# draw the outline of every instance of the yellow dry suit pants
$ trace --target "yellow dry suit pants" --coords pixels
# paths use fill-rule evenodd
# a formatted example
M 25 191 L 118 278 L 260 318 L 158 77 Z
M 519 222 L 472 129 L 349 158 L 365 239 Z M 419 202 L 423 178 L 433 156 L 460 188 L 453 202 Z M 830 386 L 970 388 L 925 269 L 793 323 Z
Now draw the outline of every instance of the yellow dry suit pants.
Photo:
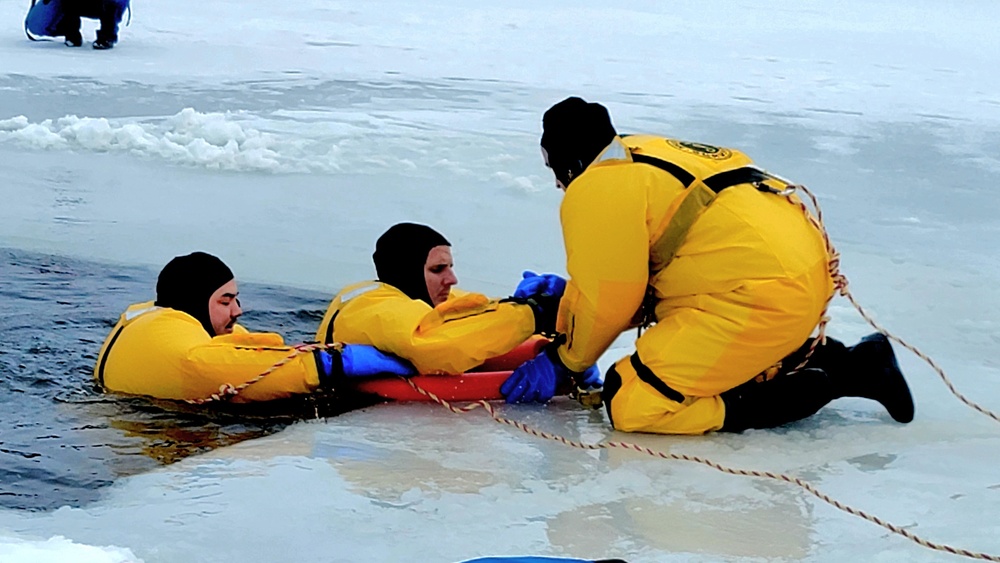
M 605 397 L 611 396 L 607 410 L 617 430 L 672 434 L 699 434 L 720 429 L 725 419 L 725 406 L 719 394 L 748 381 L 798 348 L 810 335 L 818 323 L 832 288 L 825 259 L 799 277 L 768 280 L 751 280 L 727 293 L 678 296 L 662 299 L 656 306 L 658 322 L 636 341 L 636 353 L 617 362 L 608 376 L 605 386 Z

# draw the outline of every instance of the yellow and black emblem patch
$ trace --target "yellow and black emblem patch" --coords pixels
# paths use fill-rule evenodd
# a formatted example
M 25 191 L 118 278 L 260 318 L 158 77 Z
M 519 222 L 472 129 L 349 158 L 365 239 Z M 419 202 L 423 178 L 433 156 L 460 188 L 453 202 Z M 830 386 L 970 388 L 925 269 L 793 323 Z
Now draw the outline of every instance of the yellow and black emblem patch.
M 700 143 L 666 139 L 667 144 L 674 148 L 690 154 L 719 161 L 727 159 L 732 156 L 732 152 L 728 149 Z

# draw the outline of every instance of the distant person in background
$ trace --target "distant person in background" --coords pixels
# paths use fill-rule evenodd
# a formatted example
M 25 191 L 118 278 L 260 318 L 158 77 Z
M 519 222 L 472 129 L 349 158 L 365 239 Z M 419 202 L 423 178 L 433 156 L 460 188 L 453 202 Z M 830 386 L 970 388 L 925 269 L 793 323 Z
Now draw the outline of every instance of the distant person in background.
M 156 286 L 156 301 L 131 305 L 124 313 L 103 344 L 95 366 L 94 377 L 108 391 L 176 400 L 198 400 L 221 394 L 251 380 L 292 354 L 296 349 L 286 345 L 280 335 L 273 333 L 251 333 L 236 322 L 242 314 L 237 283 L 231 270 L 218 258 L 202 251 L 172 259 L 160 272 Z M 269 401 L 312 392 L 318 389 L 335 390 L 350 378 L 386 374 L 407 376 L 414 373 L 411 365 L 368 346 L 345 346 L 340 350 L 330 349 L 301 354 L 232 397 L 233 402 Z
M 606 107 L 573 96 L 551 107 L 542 118 L 541 155 L 565 194 L 560 211 L 569 278 L 556 323 L 566 340 L 556 350 L 523 365 L 511 377 L 545 381 L 553 369 L 577 374 L 593 364 L 623 331 L 635 325 L 652 324 L 636 341 L 636 352 L 618 361 L 606 374 L 603 397 L 615 429 L 670 434 L 692 434 L 774 427 L 809 416 L 837 397 L 861 397 L 879 401 L 896 421 L 907 423 L 914 417 L 912 397 L 885 334 L 872 334 L 851 348 L 830 338 L 820 345 L 803 370 L 795 369 L 804 357 L 833 289 L 825 240 L 782 181 L 762 171 L 740 151 L 648 135 L 618 136 Z
M 100 27 L 96 34 L 96 39 L 92 45 L 94 49 L 104 50 L 113 48 L 118 40 L 118 28 L 125 12 L 129 7 L 130 0 L 33 0 L 31 7 L 25 21 L 25 29 L 30 39 L 35 40 L 35 36 L 63 37 L 66 45 L 72 47 L 80 47 L 84 41 L 81 32 L 81 18 L 88 18 L 100 20 Z
M 564 279 L 552 274 L 525 273 L 512 298 L 500 300 L 458 289 L 450 242 L 430 226 L 412 223 L 400 223 L 391 227 L 377 240 L 373 259 L 378 279 L 350 285 L 334 297 L 316 333 L 317 341 L 368 344 L 412 362 L 420 373 L 431 374 L 442 373 L 459 374 L 478 366 L 486 360 L 509 352 L 534 334 L 552 334 Z M 542 387 L 509 381 L 500 389 L 511 403 L 520 399 L 548 401 L 568 379 L 555 373 Z M 587 367 L 587 384 L 599 385 L 600 374 L 596 367 Z M 528 292 L 532 294 L 530 299 L 520 297 Z

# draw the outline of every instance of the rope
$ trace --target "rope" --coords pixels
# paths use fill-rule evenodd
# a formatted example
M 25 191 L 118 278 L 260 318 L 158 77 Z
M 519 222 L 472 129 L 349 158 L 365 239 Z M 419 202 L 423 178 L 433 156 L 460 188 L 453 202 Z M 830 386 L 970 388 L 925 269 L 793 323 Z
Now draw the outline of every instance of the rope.
M 290 362 L 300 355 L 322 349 L 335 349 L 339 351 L 343 346 L 338 343 L 329 344 L 313 343 L 294 345 L 290 354 L 255 377 L 237 386 L 226 383 L 220 386 L 219 391 L 204 398 L 184 400 L 186 403 L 200 405 L 215 401 L 223 401 L 231 399 L 248 387 L 261 380 L 278 369 Z
M 812 342 L 805 358 L 794 370 L 802 369 L 808 362 L 809 358 L 818 346 L 826 341 L 825 329 L 830 319 L 827 313 L 830 303 L 836 294 L 845 296 L 866 322 L 878 331 L 908 350 L 927 363 L 938 375 L 951 393 L 963 403 L 978 412 L 1000 423 L 1000 415 L 970 400 L 959 391 L 941 367 L 930 357 L 912 345 L 890 332 L 877 322 L 873 318 L 857 301 L 848 289 L 849 281 L 840 271 L 840 255 L 833 245 L 823 222 L 822 210 L 815 195 L 803 185 L 788 184 L 788 191 L 802 191 L 809 197 L 816 212 L 815 218 L 801 200 L 789 198 L 788 201 L 800 208 L 807 218 L 822 235 L 829 257 L 828 269 L 834 286 L 825 306 L 818 327 L 818 336 Z
M 815 217 L 800 199 L 793 199 L 789 197 L 788 201 L 797 206 L 803 213 L 809 222 L 821 233 L 828 256 L 828 272 L 833 283 L 833 290 L 830 294 L 824 306 L 817 329 L 818 333 L 817 338 L 813 339 L 809 349 L 803 360 L 794 370 L 802 369 L 820 344 L 826 345 L 826 328 L 830 320 L 828 309 L 834 297 L 838 294 L 846 294 L 847 280 L 840 272 L 840 255 L 834 246 L 830 238 L 823 222 L 822 210 L 817 199 L 805 186 L 790 184 L 788 187 L 789 195 L 796 190 L 801 190 L 807 194 L 811 200 L 816 211 Z
M 574 448 L 586 450 L 613 449 L 631 450 L 667 460 L 687 461 L 704 465 L 726 474 L 769 479 L 795 485 L 828 504 L 842 511 L 870 522 L 926 548 L 972 559 L 1000 562 L 1000 556 L 986 553 L 973 551 L 927 540 L 901 527 L 839 501 L 824 493 L 808 482 L 799 478 L 780 473 L 732 468 L 703 457 L 674 453 L 667 453 L 629 442 L 611 441 L 592 444 L 571 440 L 559 435 L 535 429 L 523 423 L 500 416 L 489 402 L 484 400 L 458 407 L 421 388 L 409 379 L 404 378 L 414 390 L 456 414 L 465 414 L 482 407 L 495 422 L 516 428 L 535 437 L 555 441 Z

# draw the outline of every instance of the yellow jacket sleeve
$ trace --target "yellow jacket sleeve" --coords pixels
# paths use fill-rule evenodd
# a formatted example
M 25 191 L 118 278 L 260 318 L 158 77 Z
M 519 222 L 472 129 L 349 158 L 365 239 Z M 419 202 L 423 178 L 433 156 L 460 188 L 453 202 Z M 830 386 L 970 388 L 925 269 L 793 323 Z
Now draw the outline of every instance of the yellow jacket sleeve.
M 209 342 L 190 348 L 182 361 L 182 365 L 188 373 L 189 385 L 198 387 L 198 397 L 209 396 L 203 391 L 211 389 L 216 392 L 225 384 L 237 386 L 256 377 L 277 363 L 293 355 L 293 359 L 245 389 L 233 398 L 233 402 L 268 401 L 313 392 L 319 385 L 319 375 L 313 353 L 297 353 L 294 348 L 285 345 L 281 336 L 274 333 L 253 333 L 233 334 L 212 338 Z
M 609 165 L 590 168 L 573 182 L 567 191 L 560 210 L 569 279 L 560 307 L 557 329 L 566 334 L 567 340 L 558 350 L 560 358 L 570 370 L 583 371 L 593 364 L 621 332 L 626 329 L 642 302 L 648 282 L 649 236 L 647 225 L 646 192 L 650 183 L 643 174 L 636 174 L 635 165 Z
M 534 316 L 529 306 L 492 300 L 483 295 L 452 290 L 452 298 L 434 308 L 419 300 L 414 300 L 391 286 L 379 283 L 377 288 L 352 296 L 345 303 L 339 295 L 330 305 L 337 310 L 326 314 L 334 322 L 332 336 L 335 341 L 346 344 L 368 344 L 408 360 L 422 373 L 462 373 L 483 363 L 486 359 L 507 353 L 534 333 Z

